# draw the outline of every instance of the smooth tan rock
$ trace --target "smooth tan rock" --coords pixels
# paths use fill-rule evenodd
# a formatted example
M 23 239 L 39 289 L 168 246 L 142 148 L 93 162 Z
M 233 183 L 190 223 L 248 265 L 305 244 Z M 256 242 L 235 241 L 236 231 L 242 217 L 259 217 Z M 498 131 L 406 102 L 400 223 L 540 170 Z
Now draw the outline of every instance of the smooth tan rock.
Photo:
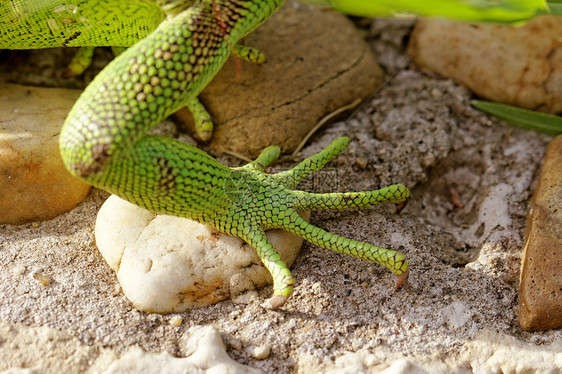
M 549 147 L 542 166 L 538 185 L 532 202 L 527 224 L 526 243 L 524 248 L 520 287 L 520 309 L 519 318 L 521 326 L 527 330 L 543 330 L 556 328 L 562 326 L 562 136 L 558 136 Z
M 270 19 L 246 38 L 246 45 L 257 48 L 267 56 L 267 62 L 261 66 L 241 61 L 241 78 L 237 78 L 235 59 L 231 58 L 216 77 L 199 97 L 213 115 L 216 125 L 210 145 L 217 150 L 229 150 L 253 157 L 257 156 L 267 145 L 279 145 L 284 153 L 293 150 L 322 117 L 338 108 L 351 103 L 358 98 L 365 98 L 372 94 L 382 82 L 382 73 L 369 46 L 358 33 L 354 25 L 344 15 L 289 1 Z M 187 120 L 191 122 L 191 114 L 186 114 Z
M 65 168 L 59 153 L 58 135 L 68 112 L 80 94 L 79 90 L 31 87 L 8 84 L 1 84 L 0 92 L 0 223 L 19 224 L 31 221 L 51 219 L 73 208 L 84 199 L 90 189 L 89 185 L 72 176 Z
M 136 308 L 149 312 L 165 313 L 180 312 L 197 307 L 208 305 L 224 300 L 231 295 L 231 287 L 236 288 L 234 298 L 242 291 L 272 283 L 271 275 L 262 264 L 254 249 L 240 239 L 225 234 L 212 227 L 183 218 L 154 214 L 112 195 L 103 205 L 98 214 L 95 231 L 98 248 L 112 269 L 116 272 L 123 291 Z M 302 238 L 281 230 L 268 230 L 267 235 L 288 267 L 292 264 L 302 245 Z
M 454 80 L 468 87 L 481 97 L 526 108 L 562 114 L 562 22 L 559 16 L 541 16 L 533 19 L 521 27 L 482 25 L 474 25 L 435 19 L 422 19 L 418 21 L 411 37 L 408 51 L 417 65 Z

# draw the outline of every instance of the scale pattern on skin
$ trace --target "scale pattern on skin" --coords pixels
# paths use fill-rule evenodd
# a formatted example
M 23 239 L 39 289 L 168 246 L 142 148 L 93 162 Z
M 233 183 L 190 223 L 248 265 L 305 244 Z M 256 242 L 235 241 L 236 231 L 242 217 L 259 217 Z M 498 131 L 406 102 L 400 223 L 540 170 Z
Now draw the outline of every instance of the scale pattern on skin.
M 240 237 L 254 247 L 274 278 L 274 296 L 263 305 L 270 308 L 280 307 L 292 293 L 294 280 L 289 270 L 265 236 L 264 229 L 281 228 L 299 235 L 315 244 L 386 266 L 397 276 L 397 287 L 407 280 L 408 264 L 402 254 L 331 234 L 304 221 L 297 214 L 304 210 L 341 209 L 367 207 L 378 203 L 391 202 L 403 207 L 409 196 L 409 191 L 402 185 L 395 185 L 375 191 L 345 193 L 315 194 L 292 190 L 298 182 L 324 165 L 348 146 L 349 138 L 339 138 L 323 151 L 305 160 L 291 170 L 272 175 L 265 173 L 265 168 L 279 156 L 279 147 L 267 147 L 257 160 L 239 168 L 230 168 L 222 165 L 202 151 L 173 139 L 145 134 L 158 122 L 187 103 L 206 112 L 197 100 L 197 96 L 222 66 L 231 52 L 239 50 L 235 43 L 269 17 L 282 4 L 282 0 L 195 1 L 190 8 L 163 22 L 158 29 L 122 54 L 106 67 L 87 88 L 70 113 L 60 135 L 61 154 L 68 169 L 75 175 L 98 187 L 155 212 L 184 217 L 213 225 L 226 233 Z
M 71 47 L 100 46 L 131 46 L 154 30 L 165 19 L 165 14 L 153 0 L 2 0 L 0 4 L 0 21 L 5 25 L 0 25 L 0 47 L 8 49 L 34 49 L 65 46 Z

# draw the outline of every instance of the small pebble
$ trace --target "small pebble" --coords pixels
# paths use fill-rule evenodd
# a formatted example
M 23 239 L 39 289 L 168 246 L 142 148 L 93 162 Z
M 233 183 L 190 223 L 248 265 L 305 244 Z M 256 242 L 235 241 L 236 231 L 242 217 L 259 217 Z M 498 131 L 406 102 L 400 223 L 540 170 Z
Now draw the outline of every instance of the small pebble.
M 431 90 L 431 94 L 434 99 L 440 99 L 443 95 L 442 91 L 436 88 L 434 88 Z
M 114 285 L 113 291 L 113 295 L 116 296 L 121 294 L 122 292 L 122 288 L 121 290 L 120 283 L 119 285 L 118 283 Z
M 43 286 L 46 286 L 50 284 L 50 278 L 47 276 L 40 273 L 36 273 L 33 275 L 34 279 L 38 280 Z
M 240 295 L 232 297 L 232 301 L 237 304 L 249 304 L 254 300 L 258 298 L 259 296 L 257 292 L 252 290 L 253 291 L 248 291 Z
M 364 170 L 367 167 L 368 161 L 366 158 L 362 157 L 357 157 L 355 161 L 355 164 L 360 168 Z
M 180 327 L 183 321 L 183 318 L 179 316 L 174 316 L 172 317 L 171 317 L 168 323 L 173 326 Z
M 26 270 L 25 266 L 17 265 L 12 268 L 12 274 L 16 276 L 22 275 Z
M 231 338 L 228 343 L 229 343 L 230 347 L 235 350 L 240 351 L 242 348 L 242 342 L 238 339 L 235 338 Z
M 256 359 L 261 360 L 266 358 L 270 356 L 271 346 L 268 344 L 264 344 L 266 345 L 256 346 L 258 347 L 254 346 L 249 347 L 249 351 L 252 357 Z

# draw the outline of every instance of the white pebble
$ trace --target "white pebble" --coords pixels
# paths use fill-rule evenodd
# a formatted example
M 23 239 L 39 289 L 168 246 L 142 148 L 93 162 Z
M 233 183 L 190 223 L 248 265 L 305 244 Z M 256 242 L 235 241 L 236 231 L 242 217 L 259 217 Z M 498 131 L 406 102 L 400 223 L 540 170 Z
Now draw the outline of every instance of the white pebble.
M 252 346 L 248 348 L 250 353 L 253 358 L 260 360 L 267 358 L 270 355 L 271 347 L 268 343 L 260 346 Z
M 23 266 L 21 265 L 17 265 L 13 267 L 12 270 L 13 275 L 18 276 L 23 274 L 26 270 L 27 269 Z

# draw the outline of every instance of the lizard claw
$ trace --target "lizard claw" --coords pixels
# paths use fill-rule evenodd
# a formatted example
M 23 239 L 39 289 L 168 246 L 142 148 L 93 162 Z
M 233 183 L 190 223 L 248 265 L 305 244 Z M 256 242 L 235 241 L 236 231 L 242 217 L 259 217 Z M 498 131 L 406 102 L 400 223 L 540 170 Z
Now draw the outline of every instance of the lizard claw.
M 402 202 L 395 204 L 396 208 L 396 214 L 400 214 L 400 213 L 406 206 L 409 199 L 407 199 Z
M 409 276 L 409 269 L 408 269 L 399 275 L 397 275 L 397 277 L 395 285 L 395 289 L 397 290 L 407 283 Z

